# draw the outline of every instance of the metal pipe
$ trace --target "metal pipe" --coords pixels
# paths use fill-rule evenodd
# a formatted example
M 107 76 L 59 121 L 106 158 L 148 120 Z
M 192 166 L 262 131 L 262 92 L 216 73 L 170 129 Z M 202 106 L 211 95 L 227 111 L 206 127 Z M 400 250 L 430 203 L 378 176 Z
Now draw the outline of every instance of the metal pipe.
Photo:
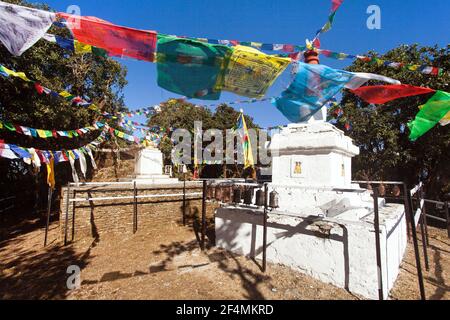
M 137 190 L 136 181 L 134 181 L 133 186 L 133 195 L 134 199 L 133 208 L 133 232 L 134 234 L 137 232 L 138 226 L 138 219 L 137 215 L 138 213 L 137 194 L 138 196 Z
M 73 202 L 72 219 L 72 242 L 74 241 L 75 237 L 75 220 L 76 208 L 76 204 L 74 203 Z M 74 190 L 74 199 L 76 196 L 76 190 Z
M 448 236 L 450 239 L 450 220 L 449 207 L 449 203 L 447 202 L 446 201 L 444 206 L 445 210 L 447 226 Z
M 377 184 L 394 185 L 403 185 L 404 183 L 404 182 L 386 181 L 352 181 L 352 183 L 357 184 Z
M 379 287 L 378 290 L 379 296 L 379 300 L 384 300 L 383 284 L 382 269 L 381 251 L 380 232 L 379 216 L 378 197 L 378 189 L 374 188 L 373 192 L 374 204 L 374 223 L 375 231 L 376 249 L 377 271 L 379 283 L 378 282 Z
M 425 201 L 422 200 L 424 192 L 423 189 L 423 185 L 422 188 L 419 190 L 418 197 L 419 204 L 422 211 L 422 241 L 424 246 L 425 258 L 425 264 L 427 271 L 430 271 L 430 266 L 428 258 L 428 247 L 430 242 L 430 238 L 428 236 L 428 226 L 426 208 Z
M 183 225 L 186 226 L 186 174 L 184 174 L 183 189 L 183 204 L 182 211 L 183 209 L 182 215 L 183 213 L 182 222 L 183 220 Z
M 47 212 L 46 227 L 45 232 L 44 247 L 48 246 L 47 245 L 48 235 L 49 226 L 50 222 L 51 208 L 52 197 L 53 191 L 51 187 L 49 187 L 48 194 L 48 207 Z
M 445 223 L 447 223 L 447 219 L 443 219 L 439 217 L 437 217 L 427 214 L 427 216 L 430 220 L 431 219 Z
M 70 194 L 70 188 L 71 184 L 69 184 L 67 188 L 66 205 L 65 222 L 65 227 L 64 234 L 65 232 L 64 239 L 64 246 L 67 246 L 68 230 L 68 220 L 69 212 Z
M 268 209 L 268 203 L 267 199 L 268 195 L 268 187 L 267 183 L 265 184 L 264 185 L 264 211 L 263 232 L 263 262 L 262 271 L 265 273 L 267 269 L 267 229 Z
M 130 200 L 134 199 L 134 196 L 125 196 L 121 197 L 106 197 L 90 198 L 86 198 L 70 199 L 70 202 L 87 202 L 96 201 L 117 200 Z M 136 196 L 137 199 L 153 198 L 172 197 L 183 196 L 182 192 L 179 194 L 172 194 L 152 195 L 148 195 Z M 203 194 L 201 193 L 189 193 L 191 194 L 186 194 L 186 196 L 198 196 Z
M 207 181 L 203 181 L 203 187 L 202 206 L 202 216 L 201 235 L 201 248 L 203 252 L 205 250 L 205 246 L 206 226 L 206 199 L 207 185 Z
M 406 183 L 404 183 L 405 197 L 405 207 L 407 207 L 410 219 L 412 239 L 413 241 L 415 255 L 418 278 L 421 300 L 426 300 L 425 290 L 421 264 L 420 257 L 419 247 L 417 237 L 416 227 L 415 220 L 415 216 L 412 208 L 410 204 L 411 202 L 411 196 L 410 192 L 408 192 Z

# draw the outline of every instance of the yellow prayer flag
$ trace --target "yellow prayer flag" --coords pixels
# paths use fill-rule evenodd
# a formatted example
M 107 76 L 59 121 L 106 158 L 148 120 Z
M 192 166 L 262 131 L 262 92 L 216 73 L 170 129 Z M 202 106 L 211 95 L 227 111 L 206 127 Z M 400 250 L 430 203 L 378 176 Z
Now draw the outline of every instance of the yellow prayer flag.
M 256 49 L 244 46 L 236 46 L 230 58 L 230 61 L 226 70 L 224 77 L 218 80 L 215 87 L 217 91 L 223 90 L 233 92 L 240 95 L 253 98 L 260 98 L 264 96 L 268 89 L 282 72 L 287 68 L 292 59 L 267 55 L 261 52 Z
M 71 96 L 72 96 L 69 92 L 65 91 L 63 91 L 59 93 L 59 95 L 65 98 L 67 98 Z
M 27 78 L 26 74 L 22 72 L 16 72 L 7 68 L 3 66 L 3 71 L 7 73 L 8 75 L 12 76 L 17 77 L 25 81 L 30 82 L 31 80 Z
M 36 130 L 39 137 L 42 138 L 47 138 L 47 135 L 45 130 L 38 129 Z
M 78 54 L 92 53 L 92 46 L 87 44 L 82 43 L 76 40 L 74 42 L 75 53 Z
M 52 157 L 47 165 L 47 182 L 49 186 L 51 189 L 55 189 L 55 181 L 54 162 L 54 158 Z

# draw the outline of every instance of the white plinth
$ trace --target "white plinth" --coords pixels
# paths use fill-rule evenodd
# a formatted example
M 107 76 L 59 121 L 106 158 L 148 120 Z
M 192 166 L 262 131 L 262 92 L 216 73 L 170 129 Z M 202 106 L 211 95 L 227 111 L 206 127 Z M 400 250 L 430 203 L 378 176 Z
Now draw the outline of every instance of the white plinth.
M 284 129 L 278 134 L 274 135 L 270 147 L 273 158 L 272 166 L 273 174 L 273 183 L 280 185 L 289 185 L 314 187 L 334 187 L 347 188 L 351 187 L 351 158 L 359 154 L 359 148 L 355 146 L 350 138 L 344 135 L 344 133 L 331 124 L 323 122 L 313 122 L 305 124 L 293 124 Z
M 294 217 L 285 215 L 269 214 L 268 227 L 268 235 L 267 260 L 273 263 L 285 265 L 322 281 L 348 290 L 353 293 L 369 299 L 378 299 L 378 279 L 373 214 L 357 221 L 348 221 L 344 219 L 313 219 L 305 217 Z M 262 259 L 263 242 L 262 211 L 254 209 L 243 209 L 231 207 L 217 209 L 215 223 L 216 241 L 217 246 L 234 253 L 258 259 Z M 381 225 L 382 271 L 384 296 L 387 297 L 397 278 L 407 244 L 406 221 L 403 206 L 399 205 L 389 205 L 380 210 Z
M 169 184 L 178 183 L 178 179 L 173 179 L 167 175 L 163 175 L 163 154 L 159 150 L 153 149 L 142 149 L 138 154 L 135 161 L 135 174 L 136 178 L 135 181 L 139 184 Z
M 163 175 L 163 155 L 161 151 L 154 149 L 142 149 L 138 154 L 136 159 L 135 170 L 135 174 L 139 176 L 140 175 Z

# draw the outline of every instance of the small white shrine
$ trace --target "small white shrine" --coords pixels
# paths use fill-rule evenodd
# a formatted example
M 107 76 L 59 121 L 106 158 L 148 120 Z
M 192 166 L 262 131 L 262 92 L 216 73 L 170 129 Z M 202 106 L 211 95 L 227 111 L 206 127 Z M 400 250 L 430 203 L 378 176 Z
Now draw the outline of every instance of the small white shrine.
M 379 286 L 374 225 L 374 201 L 369 191 L 351 183 L 351 168 L 352 158 L 359 154 L 359 148 L 353 144 L 352 140 L 334 126 L 324 121 L 326 114 L 326 108 L 307 123 L 291 124 L 273 137 L 270 147 L 272 154 L 273 181 L 269 186 L 269 192 L 276 191 L 279 196 L 279 208 L 271 210 L 268 216 L 267 261 L 289 266 L 319 280 L 344 288 L 353 293 L 369 299 L 377 299 Z M 217 210 L 215 225 L 217 246 L 235 253 L 261 259 L 263 244 L 263 209 L 250 206 L 239 206 L 229 205 Z M 380 200 L 379 206 L 381 237 L 383 291 L 386 298 L 394 285 L 407 246 L 407 230 L 404 205 L 385 204 L 384 200 Z
M 163 156 L 162 152 L 156 148 L 150 146 L 146 148 L 141 150 L 140 150 L 136 157 L 135 162 L 135 181 L 139 184 L 171 184 L 178 183 L 178 179 L 171 178 L 169 175 L 164 175 L 163 172 L 164 169 Z

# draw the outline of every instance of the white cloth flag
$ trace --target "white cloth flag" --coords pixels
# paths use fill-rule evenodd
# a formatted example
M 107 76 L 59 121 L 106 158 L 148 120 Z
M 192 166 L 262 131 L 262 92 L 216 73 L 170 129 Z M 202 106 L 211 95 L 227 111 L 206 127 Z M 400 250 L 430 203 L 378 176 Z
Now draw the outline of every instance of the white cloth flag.
M 97 166 L 95 160 L 91 149 L 87 148 L 86 149 L 90 157 L 91 161 L 91 163 L 94 169 L 97 170 Z
M 402 83 L 399 81 L 385 76 L 369 73 L 352 72 L 353 76 L 351 80 L 344 86 L 348 89 L 352 89 L 353 90 L 357 89 L 362 86 L 366 83 L 371 80 L 375 80 L 384 82 L 397 85 Z
M 56 19 L 56 14 L 54 13 L 6 3 L 0 1 L 0 40 L 12 55 L 19 56 L 31 47 L 40 39 L 41 39 L 51 26 Z
M 80 168 L 84 178 L 86 179 L 87 167 L 87 162 L 85 156 L 81 151 L 77 151 L 78 157 L 79 155 L 80 164 Z
M 74 183 L 77 185 L 79 184 L 79 179 L 76 171 L 75 164 L 75 159 L 73 159 L 73 158 L 69 156 L 69 159 L 72 170 L 72 175 Z

